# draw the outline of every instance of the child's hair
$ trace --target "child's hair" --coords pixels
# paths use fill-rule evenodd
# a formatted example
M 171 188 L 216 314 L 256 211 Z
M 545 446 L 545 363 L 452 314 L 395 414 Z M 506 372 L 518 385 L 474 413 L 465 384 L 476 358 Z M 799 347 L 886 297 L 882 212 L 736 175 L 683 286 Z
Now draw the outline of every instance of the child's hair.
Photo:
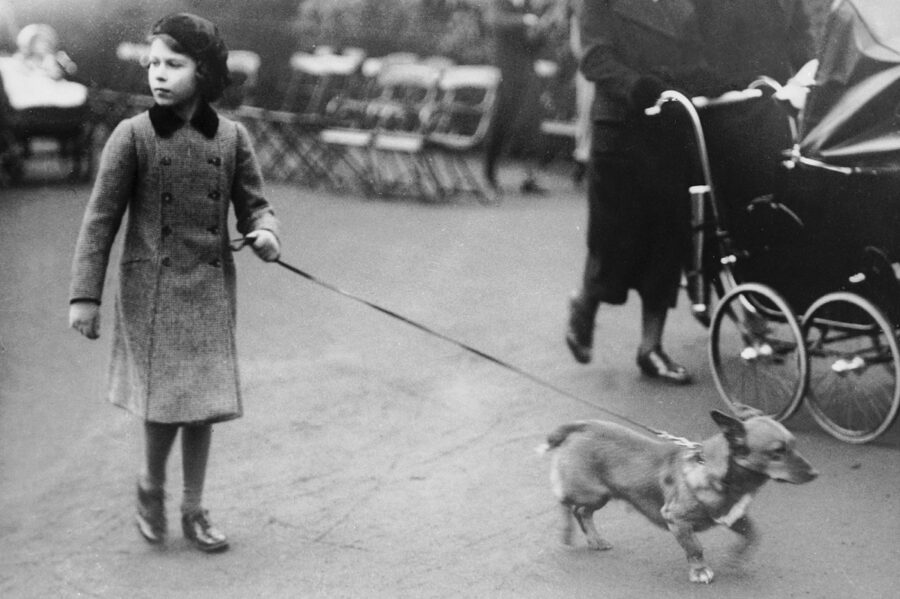
M 150 40 L 160 38 L 175 52 L 187 55 L 197 62 L 198 87 L 201 97 L 207 102 L 213 102 L 220 98 L 225 89 L 231 83 L 227 66 L 228 50 L 215 25 L 208 20 L 190 13 L 176 13 L 162 18 L 153 25 L 150 34 Z

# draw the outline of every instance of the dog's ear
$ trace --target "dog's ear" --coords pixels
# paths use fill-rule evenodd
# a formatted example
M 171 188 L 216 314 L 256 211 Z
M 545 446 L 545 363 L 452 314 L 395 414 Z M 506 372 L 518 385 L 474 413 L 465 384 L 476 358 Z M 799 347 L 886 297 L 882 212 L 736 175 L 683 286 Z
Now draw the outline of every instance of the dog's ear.
M 725 437 L 728 442 L 730 447 L 738 453 L 741 448 L 746 449 L 746 430 L 741 420 L 730 416 L 718 410 L 714 410 L 710 413 L 712 418 L 723 432 Z
M 764 415 L 764 413 L 758 409 L 744 404 L 735 403 L 731 406 L 736 417 L 742 421 L 748 420 L 750 418 Z

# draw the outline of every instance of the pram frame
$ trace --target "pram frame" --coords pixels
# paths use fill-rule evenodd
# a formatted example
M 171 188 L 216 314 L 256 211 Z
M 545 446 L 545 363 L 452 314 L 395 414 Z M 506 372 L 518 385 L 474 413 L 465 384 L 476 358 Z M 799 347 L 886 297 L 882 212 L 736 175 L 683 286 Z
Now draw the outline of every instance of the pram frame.
M 740 282 L 734 267 L 745 257 L 722 222 L 723 208 L 717 195 L 699 110 L 712 105 L 759 97 L 766 86 L 777 92 L 779 84 L 764 77 L 743 91 L 727 94 L 720 99 L 690 98 L 674 90 L 663 92 L 654 106 L 645 111 L 649 116 L 660 115 L 665 104 L 676 103 L 686 112 L 693 130 L 701 181 L 689 188 L 692 213 L 692 254 L 687 287 L 692 315 L 710 328 L 708 355 L 715 384 L 724 402 L 735 411 L 739 405 L 751 405 L 782 421 L 795 413 L 803 401 L 818 424 L 832 436 L 848 443 L 865 443 L 876 439 L 894 423 L 900 410 L 900 350 L 897 339 L 897 328 L 872 301 L 853 291 L 834 291 L 815 299 L 800 319 L 779 291 L 758 282 Z M 829 387 L 832 379 L 859 379 L 871 373 L 886 375 L 887 383 L 871 391 L 883 397 L 836 397 Z M 829 165 L 800 155 L 796 121 L 786 112 L 793 142 L 786 166 L 801 164 L 849 175 L 858 172 L 856 168 Z M 718 260 L 714 262 L 716 271 L 710 273 L 705 234 L 713 229 Z M 846 353 L 827 349 L 834 344 L 869 340 L 870 345 Z M 733 364 L 744 365 L 753 380 L 731 384 Z M 732 326 L 741 344 L 728 357 L 724 330 Z M 849 313 L 863 322 L 843 321 L 828 315 Z M 849 279 L 854 283 L 865 281 L 866 273 L 860 272 Z M 719 298 L 710 319 L 712 290 Z M 783 333 L 780 339 L 770 333 L 777 326 Z M 829 385 L 818 386 L 827 379 Z

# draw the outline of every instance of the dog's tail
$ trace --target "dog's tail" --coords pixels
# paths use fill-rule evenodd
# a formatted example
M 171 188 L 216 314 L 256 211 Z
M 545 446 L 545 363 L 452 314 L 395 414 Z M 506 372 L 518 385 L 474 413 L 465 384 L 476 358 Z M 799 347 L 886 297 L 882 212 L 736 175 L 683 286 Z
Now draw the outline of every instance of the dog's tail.
M 574 433 L 583 432 L 591 425 L 591 421 L 579 421 L 562 425 L 548 435 L 546 441 L 537 448 L 538 453 L 544 454 L 555 449 L 564 443 L 568 436 Z

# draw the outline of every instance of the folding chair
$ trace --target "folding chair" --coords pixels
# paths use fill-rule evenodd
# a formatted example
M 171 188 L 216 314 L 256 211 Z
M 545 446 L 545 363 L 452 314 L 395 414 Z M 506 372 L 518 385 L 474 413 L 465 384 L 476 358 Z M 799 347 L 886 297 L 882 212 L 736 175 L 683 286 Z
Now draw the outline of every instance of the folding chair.
M 399 64 L 387 64 L 378 75 L 379 96 L 369 104 L 367 111 L 369 122 L 375 130 L 372 142 L 378 190 L 382 195 L 413 195 L 425 199 L 439 199 L 444 194 L 427 141 L 427 136 L 437 107 L 439 83 L 442 73 L 441 67 L 423 63 Z
M 284 181 L 295 180 L 313 186 L 324 183 L 335 188 L 340 182 L 324 159 L 322 146 L 317 139 L 322 127 L 321 121 L 292 113 L 272 111 L 250 106 L 241 106 L 234 112 L 234 116 L 246 125 L 254 139 L 258 159 L 268 178 Z
M 363 60 L 356 80 L 348 86 L 344 93 L 334 96 L 327 105 L 325 111 L 328 118 L 331 122 L 347 127 L 361 128 L 366 126 L 366 110 L 371 102 L 380 95 L 379 74 L 386 66 L 398 64 L 413 64 L 419 61 L 418 55 L 406 52 L 397 52 L 381 57 L 370 57 Z
M 433 127 L 427 137 L 427 142 L 438 151 L 443 167 L 440 182 L 443 189 L 449 193 L 474 193 L 482 203 L 490 198 L 482 181 L 474 174 L 467 159 L 472 150 L 480 145 L 487 133 L 494 114 L 498 87 L 500 80 L 500 70 L 491 65 L 462 65 L 446 68 L 439 82 L 440 98 L 433 120 Z
M 281 110 L 324 117 L 326 107 L 332 98 L 346 91 L 358 73 L 365 56 L 356 51 L 346 54 L 312 54 L 298 51 L 290 59 L 292 74 Z
M 378 92 L 361 107 L 362 115 L 354 127 L 329 127 L 322 131 L 320 139 L 361 183 L 365 192 L 383 195 L 400 195 L 414 192 L 423 197 L 435 197 L 441 193 L 433 167 L 426 154 L 425 129 L 428 118 L 436 105 L 438 81 L 441 73 L 439 69 L 418 63 L 387 62 L 379 65 L 375 86 Z

